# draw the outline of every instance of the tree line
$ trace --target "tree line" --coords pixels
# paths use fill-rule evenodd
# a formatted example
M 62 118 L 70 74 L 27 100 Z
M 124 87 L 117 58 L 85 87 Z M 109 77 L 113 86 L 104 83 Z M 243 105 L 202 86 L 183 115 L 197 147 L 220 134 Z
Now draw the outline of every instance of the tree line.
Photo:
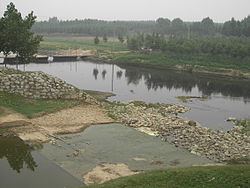
M 91 19 L 77 20 L 73 20 L 61 21 L 56 17 L 51 18 L 47 21 L 36 22 L 32 28 L 33 31 L 39 33 L 49 33 L 47 34 L 59 33 L 82 34 L 96 36 L 115 36 L 124 36 L 129 35 L 135 33 L 158 33 L 166 35 L 175 36 L 189 36 L 187 37 L 206 36 L 222 35 L 231 36 L 250 36 L 250 16 L 249 16 L 240 21 L 236 21 L 233 17 L 231 20 L 224 23 L 216 23 L 209 17 L 205 18 L 199 22 L 184 22 L 181 18 L 176 18 L 171 21 L 170 19 L 166 18 L 160 18 L 155 21 L 107 21 Z
M 42 39 L 42 37 L 38 35 L 34 35 L 34 33 L 30 31 L 32 27 L 35 22 L 36 16 L 34 16 L 33 11 L 24 18 L 22 18 L 22 16 L 20 12 L 18 12 L 18 11 L 13 3 L 11 3 L 7 6 L 7 9 L 4 13 L 3 17 L 0 18 L 0 52 L 3 52 L 4 55 L 7 56 L 12 53 L 15 54 L 19 61 L 24 62 L 29 62 L 32 60 L 33 56 L 37 51 L 39 46 L 39 44 Z
M 147 50 L 170 52 L 178 53 L 195 54 L 202 54 L 221 55 L 225 55 L 229 56 L 242 58 L 250 56 L 249 51 L 250 53 L 250 38 L 246 37 L 232 37 L 234 36 L 226 37 L 203 37 L 190 39 L 185 37 L 173 37 L 167 38 L 157 33 L 151 34 L 140 34 L 129 36 L 127 38 L 127 45 L 130 50 L 138 51 Z

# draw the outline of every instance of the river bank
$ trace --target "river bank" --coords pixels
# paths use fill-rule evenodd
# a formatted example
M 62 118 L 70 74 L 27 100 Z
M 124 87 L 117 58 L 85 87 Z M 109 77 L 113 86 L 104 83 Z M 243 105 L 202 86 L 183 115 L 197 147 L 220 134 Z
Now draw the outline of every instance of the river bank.
M 183 56 L 180 54 L 166 54 L 162 52 L 148 52 L 146 53 L 142 52 L 123 51 L 114 53 L 108 52 L 104 52 L 96 53 L 92 56 L 90 56 L 86 59 L 94 62 L 114 64 L 123 66 L 125 65 L 137 67 L 142 67 L 156 69 L 161 69 L 178 71 L 182 71 L 192 73 L 198 73 L 210 75 L 215 75 L 219 77 L 224 77 L 242 79 L 250 79 L 250 73 L 248 69 L 247 65 L 245 65 L 241 68 L 236 66 L 241 60 L 227 57 L 217 57 L 197 56 Z

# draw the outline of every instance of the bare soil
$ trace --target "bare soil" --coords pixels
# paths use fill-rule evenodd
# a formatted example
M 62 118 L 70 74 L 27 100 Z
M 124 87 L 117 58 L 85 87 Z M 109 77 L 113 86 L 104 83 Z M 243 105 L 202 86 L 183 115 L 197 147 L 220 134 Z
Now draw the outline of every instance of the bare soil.
M 99 165 L 83 176 L 84 182 L 87 184 L 100 184 L 110 180 L 115 179 L 120 177 L 129 176 L 136 174 L 138 173 L 129 169 L 127 165 L 122 163 L 114 164 L 104 163 L 106 164 Z
M 29 119 L 24 116 L 14 112 L 7 110 L 0 118 L 0 127 L 8 127 L 22 139 L 25 141 L 48 142 L 52 137 L 56 138 L 56 134 L 70 133 L 74 133 L 83 131 L 84 129 L 90 125 L 97 124 L 112 123 L 114 121 L 106 115 L 104 111 L 96 105 L 87 104 L 83 104 L 72 108 L 66 109 L 39 117 L 33 119 Z

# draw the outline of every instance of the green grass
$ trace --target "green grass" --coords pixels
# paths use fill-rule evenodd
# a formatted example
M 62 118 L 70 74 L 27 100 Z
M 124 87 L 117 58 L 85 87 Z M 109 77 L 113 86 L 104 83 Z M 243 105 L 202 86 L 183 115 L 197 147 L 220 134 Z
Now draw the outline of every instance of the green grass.
M 141 52 L 132 52 L 124 54 L 114 54 L 113 60 L 119 62 L 123 62 L 132 64 L 134 63 L 141 64 L 145 64 L 159 66 L 163 66 L 171 68 L 172 67 L 176 67 L 177 65 L 182 66 L 183 69 L 190 70 L 191 72 L 197 70 L 197 71 L 201 70 L 218 71 L 224 71 L 221 69 L 239 69 L 241 70 L 250 71 L 250 59 L 240 59 L 227 56 L 213 56 L 205 54 L 201 54 L 197 55 L 191 54 L 192 55 L 174 53 L 168 52 L 149 52 L 145 53 Z
M 243 131 L 242 129 L 243 133 L 244 133 L 250 136 L 250 120 L 244 119 L 240 119 L 242 120 L 237 120 L 236 123 L 237 126 L 243 126 Z
M 244 188 L 250 188 L 250 165 L 227 165 L 229 166 L 197 167 L 192 167 L 180 169 L 171 169 L 152 171 L 128 177 L 125 177 L 110 181 L 100 185 L 92 185 L 87 187 L 92 188 L 235 188 L 239 187 Z
M 0 107 L 0 117 L 3 113 L 4 115 L 4 109 Z
M 0 92 L 0 106 L 1 106 L 5 107 L 22 114 L 30 118 L 48 113 L 60 110 L 66 108 L 72 107 L 79 104 L 80 102 L 76 100 L 62 99 L 34 99 L 24 98 L 24 97 L 11 94 L 3 92 Z
M 177 96 L 176 98 L 183 102 L 183 103 L 187 103 L 188 102 L 192 99 L 197 99 L 201 101 L 204 101 L 208 98 L 205 96 L 200 97 L 192 96 Z
M 102 38 L 98 38 L 100 39 L 100 43 L 98 45 L 94 44 L 94 37 L 64 36 L 44 36 L 40 46 L 39 51 L 40 53 L 45 52 L 65 50 L 71 50 L 71 53 L 76 53 L 76 49 L 89 50 L 110 51 L 112 50 L 116 51 L 125 50 L 127 49 L 126 44 L 123 44 L 116 40 L 118 39 L 109 38 L 109 41 L 107 42 L 106 43 L 102 41 Z

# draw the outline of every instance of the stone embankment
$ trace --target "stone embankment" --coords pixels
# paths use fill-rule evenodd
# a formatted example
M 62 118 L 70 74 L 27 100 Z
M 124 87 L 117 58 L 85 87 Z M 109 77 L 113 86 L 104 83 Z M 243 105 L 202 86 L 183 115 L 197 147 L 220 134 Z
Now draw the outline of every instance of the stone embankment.
M 150 129 L 154 133 L 163 139 L 172 143 L 177 147 L 182 147 L 197 155 L 205 156 L 210 159 L 216 161 L 223 161 L 247 157 L 250 157 L 250 137 L 242 133 L 242 127 L 236 125 L 234 128 L 227 132 L 209 129 L 200 125 L 196 122 L 187 120 L 177 116 L 177 113 L 185 113 L 188 109 L 181 105 L 160 105 L 155 106 L 147 103 L 138 105 L 138 102 L 122 103 L 117 102 L 116 105 L 112 105 L 108 107 L 108 113 L 113 117 L 117 119 L 126 125 L 132 127 L 139 129 L 139 128 Z
M 73 86 L 60 79 L 46 74 L 42 72 L 28 72 L 18 71 L 13 69 L 7 68 L 0 68 L 0 91 L 3 91 L 19 95 L 30 98 L 60 98 L 77 99 L 81 99 L 85 100 L 87 96 L 85 93 Z

